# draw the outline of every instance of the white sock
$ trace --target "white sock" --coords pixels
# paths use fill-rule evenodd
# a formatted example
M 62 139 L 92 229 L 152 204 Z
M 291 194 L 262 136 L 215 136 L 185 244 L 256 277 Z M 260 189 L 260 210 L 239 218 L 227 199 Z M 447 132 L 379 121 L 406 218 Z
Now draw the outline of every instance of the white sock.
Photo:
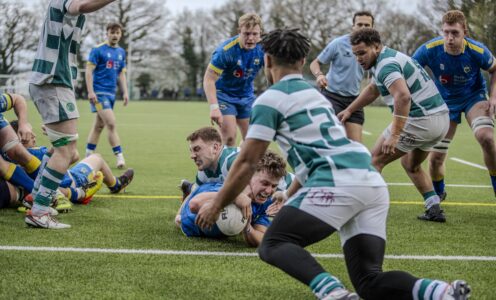
M 436 204 L 440 204 L 440 199 L 438 195 L 433 195 L 425 200 L 424 204 L 426 209 L 428 209 L 434 205 Z
M 31 212 L 34 215 L 39 215 L 48 214 L 49 212 L 49 208 L 48 206 L 44 206 L 37 203 L 34 203 L 32 207 Z

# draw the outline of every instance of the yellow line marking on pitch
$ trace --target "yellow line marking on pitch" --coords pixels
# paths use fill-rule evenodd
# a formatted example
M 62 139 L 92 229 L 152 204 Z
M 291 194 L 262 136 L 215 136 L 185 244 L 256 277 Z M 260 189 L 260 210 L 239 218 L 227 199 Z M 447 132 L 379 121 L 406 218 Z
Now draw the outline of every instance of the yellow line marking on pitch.
M 131 199 L 181 199 L 181 196 L 153 195 L 94 195 L 94 197 L 99 198 L 110 198 Z M 491 203 L 469 202 L 454 202 L 444 201 L 441 206 L 479 206 L 492 207 L 496 207 L 496 203 Z M 390 204 L 401 205 L 421 205 L 424 204 L 420 201 L 390 201 Z
M 95 195 L 92 197 L 101 198 L 112 198 L 131 199 L 181 199 L 181 196 L 164 196 L 156 195 L 158 196 L 150 195 Z

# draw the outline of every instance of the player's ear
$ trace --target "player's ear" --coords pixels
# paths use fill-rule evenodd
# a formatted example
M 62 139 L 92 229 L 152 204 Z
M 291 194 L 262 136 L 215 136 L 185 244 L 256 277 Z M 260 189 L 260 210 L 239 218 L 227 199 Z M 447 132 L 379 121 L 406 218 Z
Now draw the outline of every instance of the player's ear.
M 270 55 L 266 54 L 264 54 L 265 66 L 268 68 L 272 68 L 272 59 Z

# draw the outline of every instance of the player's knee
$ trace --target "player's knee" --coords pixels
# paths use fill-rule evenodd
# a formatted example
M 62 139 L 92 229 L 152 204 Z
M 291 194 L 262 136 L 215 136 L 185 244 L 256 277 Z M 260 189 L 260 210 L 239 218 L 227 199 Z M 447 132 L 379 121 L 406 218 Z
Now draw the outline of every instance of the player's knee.
M 420 165 L 415 165 L 410 162 L 401 160 L 401 163 L 404 169 L 407 173 L 416 173 L 420 171 L 421 167 Z
M 71 150 L 71 164 L 76 163 L 78 160 L 79 162 L 80 155 L 79 157 L 79 153 L 76 147 L 74 150 Z
M 375 169 L 380 173 L 381 173 L 385 165 L 384 164 L 377 156 L 373 156 L 372 158 L 372 162 L 371 162 Z
M 13 141 L 6 143 L 6 145 L 2 148 L 2 152 L 6 153 L 8 157 L 19 163 L 29 160 L 29 154 L 25 149 L 20 143 L 19 140 L 13 140 Z
M 226 136 L 225 139 L 225 143 L 226 145 L 232 147 L 230 146 L 235 146 L 235 137 L 231 136 Z
M 105 124 L 101 123 L 97 123 L 94 128 L 96 132 L 100 132 L 98 133 L 102 132 L 105 126 Z
M 116 127 L 115 122 L 107 122 L 106 125 L 108 131 L 115 131 Z
M 272 253 L 273 255 L 273 251 L 271 251 L 271 248 L 267 242 L 263 241 L 259 247 L 258 249 L 258 253 L 261 260 L 267 263 L 272 264 L 273 258 Z
M 431 153 L 430 157 L 429 162 L 430 169 L 438 169 L 442 167 L 444 163 L 444 156 L 442 155 L 436 155 L 435 153 Z
M 492 130 L 479 130 L 476 134 L 476 138 L 483 149 L 489 149 L 494 148 L 494 139 Z

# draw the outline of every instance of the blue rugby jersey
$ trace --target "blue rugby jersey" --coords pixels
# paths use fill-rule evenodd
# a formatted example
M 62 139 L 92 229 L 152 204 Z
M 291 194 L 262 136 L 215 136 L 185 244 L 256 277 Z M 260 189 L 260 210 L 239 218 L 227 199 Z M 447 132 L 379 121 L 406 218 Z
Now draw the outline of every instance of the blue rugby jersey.
M 239 41 L 239 36 L 235 36 L 225 41 L 219 45 L 213 53 L 209 66 L 209 68 L 216 72 L 220 76 L 216 83 L 217 90 L 230 96 L 239 98 L 251 96 L 254 92 L 253 82 L 257 74 L 264 64 L 263 51 L 259 44 L 253 49 L 248 50 L 241 48 Z
M 93 72 L 93 86 L 95 93 L 105 93 L 115 95 L 118 76 L 121 72 L 125 71 L 126 63 L 126 54 L 124 49 L 120 47 L 112 47 L 106 43 L 102 43 L 91 50 L 87 63 L 95 65 L 95 68 Z
M 482 92 L 487 93 L 486 83 L 484 78 L 480 69 L 487 70 L 493 65 L 494 57 L 485 45 L 470 38 L 465 38 L 463 50 L 461 54 L 456 56 L 448 54 L 444 48 L 444 40 L 441 36 L 424 43 L 414 54 L 413 58 L 418 61 L 420 65 L 427 66 L 432 70 L 435 83 L 443 98 L 449 106 L 454 102 L 464 101 Z

